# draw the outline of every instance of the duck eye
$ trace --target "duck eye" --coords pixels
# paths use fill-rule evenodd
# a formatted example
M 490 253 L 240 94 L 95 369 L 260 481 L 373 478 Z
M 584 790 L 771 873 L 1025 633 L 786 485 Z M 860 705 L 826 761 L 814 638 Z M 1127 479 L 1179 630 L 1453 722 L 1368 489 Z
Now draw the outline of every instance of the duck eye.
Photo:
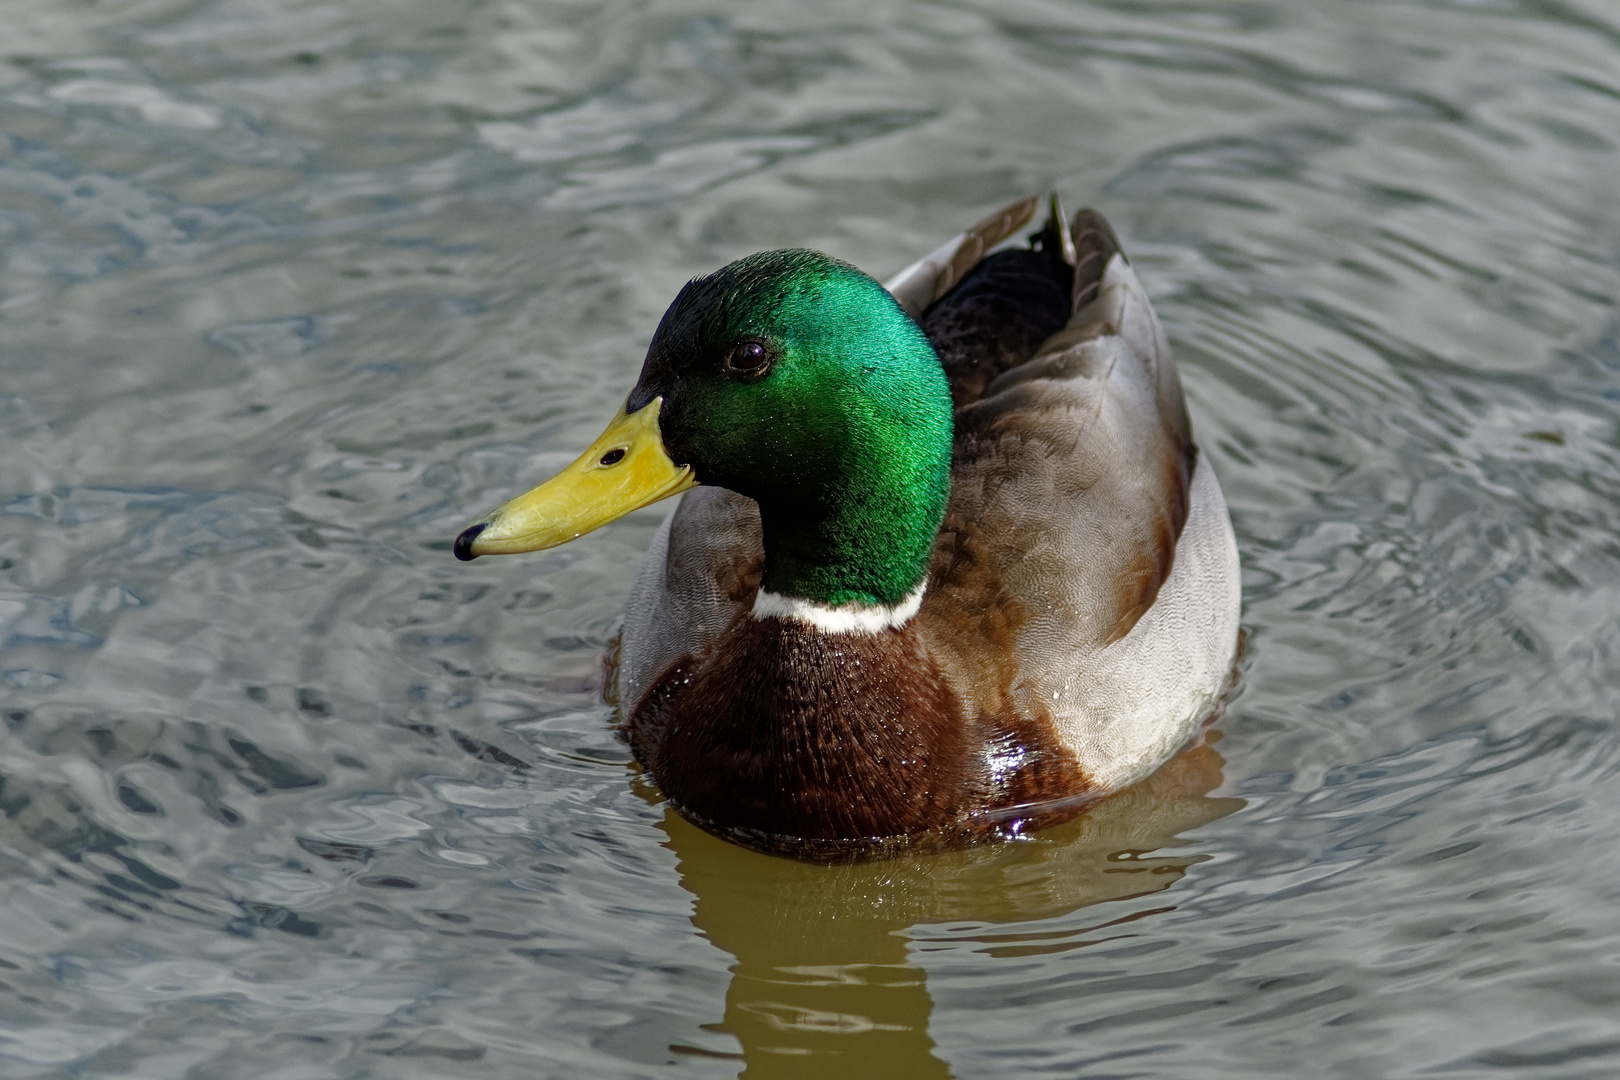
M 745 341 L 736 345 L 729 358 L 728 365 L 734 371 L 749 374 L 761 374 L 766 367 L 769 355 L 765 347 L 756 341 Z
M 603 454 L 599 461 L 599 466 L 608 467 L 615 465 L 621 461 L 625 456 L 626 451 L 622 448 L 615 448 Z

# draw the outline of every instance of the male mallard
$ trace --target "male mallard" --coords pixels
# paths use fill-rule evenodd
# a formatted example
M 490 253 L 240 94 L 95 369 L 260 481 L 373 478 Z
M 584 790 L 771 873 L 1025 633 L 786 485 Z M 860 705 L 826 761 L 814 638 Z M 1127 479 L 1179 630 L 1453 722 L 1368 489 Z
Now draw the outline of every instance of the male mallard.
M 635 753 L 677 810 L 704 828 L 749 845 L 804 855 L 860 854 L 892 842 L 958 843 L 1051 822 L 1144 777 L 1195 737 L 1227 687 L 1238 639 L 1239 563 L 1224 500 L 1210 464 L 1198 455 L 1168 344 L 1106 220 L 1086 209 L 1067 228 L 1054 195 L 1051 217 L 1027 248 L 987 252 L 1032 218 L 1037 199 L 1011 205 L 883 284 L 835 258 L 802 249 L 755 254 L 686 284 L 663 317 L 627 402 L 600 438 L 557 477 L 496 509 L 457 538 L 460 559 L 560 545 L 648 503 L 692 489 L 654 538 L 630 595 L 617 668 L 617 695 Z

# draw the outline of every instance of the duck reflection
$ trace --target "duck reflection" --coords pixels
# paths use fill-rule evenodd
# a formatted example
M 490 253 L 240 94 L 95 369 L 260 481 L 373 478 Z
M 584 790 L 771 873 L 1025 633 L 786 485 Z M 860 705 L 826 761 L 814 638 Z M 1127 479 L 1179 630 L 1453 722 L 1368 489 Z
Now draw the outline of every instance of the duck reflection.
M 904 932 L 917 924 L 966 921 L 996 925 L 984 939 L 990 952 L 1016 953 L 1077 947 L 1077 942 L 1053 944 L 1050 932 L 1025 945 L 1014 927 L 1024 922 L 1059 917 L 1090 904 L 1138 897 L 1165 889 L 1207 855 L 1175 853 L 1179 834 L 1236 811 L 1243 800 L 1208 796 L 1220 782 L 1223 761 L 1209 744 L 1211 738 L 1073 821 L 1022 840 L 951 853 L 828 867 L 750 852 L 703 832 L 669 811 L 663 824 L 678 858 L 682 885 L 696 897 L 692 922 L 709 940 L 736 958 L 721 1028 L 740 1040 L 748 1080 L 824 1077 L 947 1078 L 950 1070 L 935 1054 L 928 1027 L 932 1006 L 923 970 L 910 962 Z

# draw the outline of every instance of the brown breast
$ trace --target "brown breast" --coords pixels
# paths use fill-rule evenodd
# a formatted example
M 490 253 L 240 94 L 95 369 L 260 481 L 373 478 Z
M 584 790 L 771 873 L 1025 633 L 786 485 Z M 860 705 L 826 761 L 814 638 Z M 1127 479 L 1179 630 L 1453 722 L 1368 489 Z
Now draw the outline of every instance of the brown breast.
M 948 843 L 966 842 L 992 830 L 1006 831 L 1007 820 L 985 812 L 1043 799 L 1072 797 L 1088 790 L 1084 775 L 1047 723 L 1009 715 L 970 715 L 945 680 L 914 624 L 875 635 L 827 634 L 794 621 L 741 615 L 704 657 L 684 657 L 668 668 L 632 711 L 628 730 L 638 755 L 675 808 L 704 827 L 755 846 L 798 854 L 826 852 L 828 843 L 929 835 Z

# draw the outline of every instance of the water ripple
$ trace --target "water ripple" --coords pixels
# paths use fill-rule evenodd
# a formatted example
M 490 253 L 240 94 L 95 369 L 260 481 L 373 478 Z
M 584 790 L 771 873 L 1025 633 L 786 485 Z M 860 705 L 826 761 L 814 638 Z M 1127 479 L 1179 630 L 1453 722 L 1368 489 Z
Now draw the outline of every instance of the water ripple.
M 1337 6 L 1234 0 L 786 5 L 362 5 L 162 2 L 15 8 L 0 53 L 0 990 L 6 1076 L 527 1076 L 778 1075 L 871 1063 L 885 1075 L 1230 1076 L 1294 1075 L 1607 1077 L 1620 1057 L 1613 997 L 1617 746 L 1620 248 L 1608 186 L 1620 120 L 1616 19 L 1592 4 L 1432 0 Z M 638 778 L 597 691 L 627 581 L 661 514 L 645 510 L 568 547 L 522 560 L 455 565 L 447 543 L 462 523 L 569 460 L 622 401 L 660 311 L 683 281 L 753 249 L 810 244 L 884 274 L 998 202 L 1051 185 L 1110 214 L 1174 341 L 1202 450 L 1221 474 L 1243 550 L 1248 651 L 1218 739 L 1069 829 L 943 858 L 828 870 L 741 853 L 675 819 Z

